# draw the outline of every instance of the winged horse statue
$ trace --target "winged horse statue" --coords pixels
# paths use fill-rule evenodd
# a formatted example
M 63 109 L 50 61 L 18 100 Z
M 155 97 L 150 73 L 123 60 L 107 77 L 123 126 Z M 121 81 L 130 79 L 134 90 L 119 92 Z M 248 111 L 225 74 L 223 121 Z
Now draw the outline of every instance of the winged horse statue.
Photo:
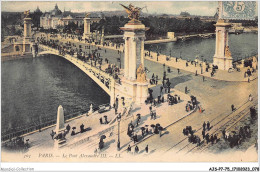
M 30 10 L 26 11 L 24 11 L 25 18 L 29 16 L 30 12 Z
M 136 20 L 139 21 L 139 19 L 140 13 L 143 8 L 144 8 L 146 7 L 141 8 L 139 7 L 135 7 L 131 4 L 130 3 L 128 7 L 122 4 L 120 4 L 125 10 L 128 14 L 128 18 L 132 20 Z

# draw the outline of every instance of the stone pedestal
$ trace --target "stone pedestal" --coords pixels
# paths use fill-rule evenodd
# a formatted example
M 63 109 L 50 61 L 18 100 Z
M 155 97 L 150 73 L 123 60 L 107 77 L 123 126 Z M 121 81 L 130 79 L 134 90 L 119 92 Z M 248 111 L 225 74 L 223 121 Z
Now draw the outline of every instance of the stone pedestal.
M 54 149 L 57 149 L 62 147 L 66 145 L 66 139 L 55 139 L 54 142 Z
M 216 28 L 216 41 L 215 54 L 213 58 L 213 64 L 218 66 L 218 69 L 223 70 L 228 70 L 228 69 L 233 67 L 232 63 L 233 59 L 229 50 L 228 43 L 228 30 L 231 26 L 231 24 L 230 23 L 226 23 L 222 20 L 217 20 L 219 21 L 215 24 Z
M 148 82 L 141 82 L 133 81 L 123 78 L 122 81 L 122 86 L 125 93 L 124 92 L 124 96 L 129 97 L 131 97 L 133 102 L 135 102 L 137 104 L 141 104 L 145 103 L 146 98 L 147 100 L 148 94 Z
M 90 27 L 91 19 L 89 18 L 84 18 L 84 32 L 83 37 L 84 39 L 89 37 L 91 33 L 90 31 Z

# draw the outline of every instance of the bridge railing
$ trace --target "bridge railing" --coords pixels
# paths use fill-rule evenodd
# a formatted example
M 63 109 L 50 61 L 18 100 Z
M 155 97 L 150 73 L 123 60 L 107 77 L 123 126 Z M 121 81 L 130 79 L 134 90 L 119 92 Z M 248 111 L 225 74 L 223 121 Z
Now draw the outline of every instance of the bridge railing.
M 31 122 L 31 125 L 21 126 L 12 129 L 6 130 L 1 132 L 1 139 L 2 143 L 4 141 L 10 140 L 10 139 L 25 135 L 25 134 L 32 133 L 49 128 L 55 126 L 57 121 L 55 116 L 52 117 L 44 117 L 37 121 L 35 121 Z M 86 113 L 88 111 L 85 111 L 81 112 L 77 112 L 70 114 L 64 116 L 65 123 L 72 119 Z M 95 107 L 94 109 L 96 109 Z

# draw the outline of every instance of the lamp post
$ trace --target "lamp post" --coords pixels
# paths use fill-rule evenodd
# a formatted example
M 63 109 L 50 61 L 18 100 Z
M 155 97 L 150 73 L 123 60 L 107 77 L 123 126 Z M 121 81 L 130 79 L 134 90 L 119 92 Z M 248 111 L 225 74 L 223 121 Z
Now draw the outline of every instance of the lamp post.
M 121 117 L 121 113 L 119 113 L 117 117 L 118 125 L 118 139 L 117 146 L 117 150 L 120 151 L 120 125 Z
M 156 49 L 158 50 L 156 50 L 157 54 L 157 60 L 158 62 L 159 50 L 160 52 L 159 47 L 158 44 Z
M 121 50 L 120 52 L 120 70 L 121 68 Z

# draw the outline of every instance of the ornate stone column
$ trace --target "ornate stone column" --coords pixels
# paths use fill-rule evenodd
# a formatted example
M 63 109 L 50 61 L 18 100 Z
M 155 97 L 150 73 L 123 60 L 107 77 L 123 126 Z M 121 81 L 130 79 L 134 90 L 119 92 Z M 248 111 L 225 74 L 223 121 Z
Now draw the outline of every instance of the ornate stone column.
M 144 65 L 144 60 L 142 60 L 144 56 L 144 47 L 145 31 L 149 28 L 147 28 L 140 22 L 136 22 L 134 23 L 130 22 L 125 25 L 125 26 L 121 28 L 124 32 L 125 48 L 125 64 L 124 68 L 125 68 L 124 72 L 124 77 L 127 79 L 132 80 L 136 80 L 136 71 L 140 64 Z
M 128 78 L 129 68 L 129 43 L 128 39 L 130 38 L 124 37 L 125 43 L 125 49 L 124 53 L 125 51 L 124 60 L 124 77 L 127 78 Z
M 104 27 L 102 27 L 101 38 L 101 45 L 103 45 L 104 41 Z
M 232 64 L 233 57 L 232 59 L 231 54 L 231 53 L 229 49 L 228 42 L 228 30 L 231 26 L 231 24 L 229 23 L 225 23 L 224 20 L 220 19 L 219 19 L 217 23 L 215 24 L 216 28 L 216 41 L 215 54 L 213 58 L 213 64 L 218 66 L 219 69 L 224 70 L 228 70 L 228 69 L 233 67 Z
M 91 20 L 89 17 L 85 17 L 87 18 L 84 18 L 84 32 L 83 37 L 84 39 L 89 37 L 90 33 L 91 34 L 90 30 L 90 26 Z
M 24 33 L 23 48 L 23 52 L 29 52 L 31 51 L 30 48 L 31 32 L 31 27 L 32 19 L 27 16 L 24 19 Z
M 30 39 L 31 37 L 31 27 L 32 19 L 30 18 L 24 18 L 24 39 Z
M 145 38 L 141 38 L 141 64 L 145 65 L 144 64 L 144 42 Z
M 124 59 L 124 76 L 122 79 L 122 88 L 120 94 L 125 97 L 131 98 L 133 102 L 137 103 L 135 104 L 140 104 L 144 103 L 148 95 L 148 81 L 146 77 L 146 74 L 144 70 L 144 47 L 145 31 L 148 30 L 140 21 L 136 20 L 131 20 L 131 21 L 127 23 L 124 27 L 120 28 L 124 31 L 125 49 L 124 47 L 125 52 Z

